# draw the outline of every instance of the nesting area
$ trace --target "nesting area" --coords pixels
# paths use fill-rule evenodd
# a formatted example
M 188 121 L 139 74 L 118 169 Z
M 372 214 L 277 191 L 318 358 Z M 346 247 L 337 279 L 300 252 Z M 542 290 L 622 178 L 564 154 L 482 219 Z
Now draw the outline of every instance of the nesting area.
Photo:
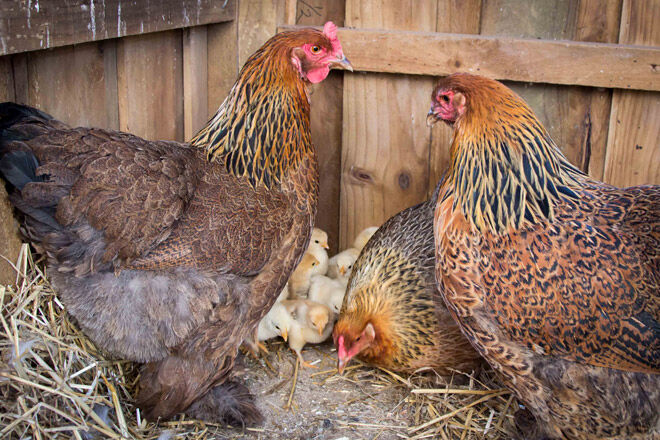
M 257 397 L 257 402 L 266 419 L 262 427 L 245 429 L 215 425 L 183 418 L 157 424 L 147 423 L 133 404 L 139 372 L 139 364 L 106 358 L 70 319 L 47 280 L 47 268 L 34 260 L 28 246 L 24 244 L 17 267 L 17 286 L 0 287 L 2 361 L 0 365 L 0 438 L 66 439 L 121 438 L 146 439 L 188 438 L 193 439 L 227 438 L 268 439 L 413 439 L 432 438 L 455 439 L 509 439 L 517 403 L 509 391 L 501 388 L 491 371 L 483 371 L 471 377 L 458 372 L 451 378 L 439 377 L 429 370 L 406 377 L 355 363 L 348 367 L 342 377 L 336 374 L 336 357 L 331 342 L 305 348 L 305 358 L 317 368 L 299 368 L 295 355 L 281 340 L 268 343 L 270 354 L 258 360 L 246 355 L 236 374 L 243 376 L 247 385 Z

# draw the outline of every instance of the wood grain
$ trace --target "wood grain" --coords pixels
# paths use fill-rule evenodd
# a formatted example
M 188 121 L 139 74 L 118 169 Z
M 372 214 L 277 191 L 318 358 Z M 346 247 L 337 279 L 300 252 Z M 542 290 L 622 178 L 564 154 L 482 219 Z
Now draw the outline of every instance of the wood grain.
M 239 24 L 238 45 L 239 43 L 239 67 L 243 65 L 247 59 L 271 37 L 277 32 L 278 25 L 284 22 L 285 16 L 285 2 L 276 0 L 241 0 L 239 4 L 238 18 Z
M 343 72 L 337 71 L 331 71 L 330 75 L 322 83 L 312 86 L 311 107 L 311 118 L 312 138 L 319 161 L 320 181 L 319 204 L 315 225 L 328 233 L 329 251 L 331 255 L 337 253 L 339 242 L 340 184 L 341 168 L 343 95 Z M 308 26 L 320 26 L 330 19 L 338 26 L 344 26 L 345 0 L 339 0 L 326 1 L 320 0 L 305 0 L 297 2 L 297 24 Z
M 227 21 L 233 19 L 237 0 L 220 1 L 210 0 L 163 0 L 152 2 L 129 2 L 120 0 L 88 1 L 77 0 L 71 1 L 46 0 L 31 2 L 3 0 L 0 3 L 0 15 L 3 25 L 0 29 L 0 55 L 55 47 L 117 37 L 162 31 L 172 29 Z
M 208 54 L 207 58 L 208 64 L 208 82 L 207 89 L 208 93 L 207 108 L 207 118 L 213 116 L 220 106 L 231 89 L 237 77 L 239 67 L 238 62 L 238 21 L 234 20 L 229 22 L 211 25 L 209 25 L 207 34 Z
M 641 184 L 660 184 L 660 122 L 660 92 L 640 92 L 615 90 L 613 95 L 608 142 L 604 173 L 605 181 L 623 187 Z M 620 34 L 620 43 L 629 44 L 660 45 L 660 29 L 657 25 L 660 20 L 660 2 L 649 0 L 632 1 L 624 0 L 623 4 Z
M 120 129 L 148 139 L 162 139 L 183 141 L 183 101 L 182 68 L 182 42 L 181 31 L 168 31 L 164 32 L 124 38 L 119 41 L 117 53 L 119 117 Z
M 106 79 L 104 54 L 101 43 L 95 42 L 70 46 L 44 51 L 28 53 L 28 103 L 33 106 L 72 126 L 111 128 L 118 127 L 107 127 Z
M 14 284 L 16 279 L 16 273 L 12 266 L 5 260 L 5 258 L 14 264 L 17 260 L 22 242 L 19 232 L 18 226 L 13 213 L 13 209 L 9 202 L 6 190 L 4 184 L 0 184 L 0 280 L 0 285 Z
M 15 95 L 13 75 L 13 69 L 11 60 L 11 56 L 0 57 L 0 102 L 9 101 L 15 101 Z
M 344 78 L 343 133 L 340 220 L 340 248 L 346 248 L 363 228 L 381 224 L 388 218 L 401 210 L 425 199 L 428 186 L 430 131 L 425 125 L 425 116 L 428 109 L 428 98 L 433 82 L 431 78 L 407 77 L 382 74 L 346 74 Z M 414 29 L 430 32 L 435 30 L 437 1 L 403 1 L 349 0 L 346 4 L 346 26 L 361 28 Z M 368 51 L 379 57 L 407 57 L 402 53 L 388 54 L 393 47 L 381 46 L 379 41 L 370 40 L 362 45 L 348 44 L 351 33 L 364 31 L 343 31 L 339 36 L 349 57 L 359 64 Z
M 384 30 L 348 29 L 339 29 L 338 34 L 346 53 L 353 53 L 351 61 L 356 71 L 396 73 L 419 75 L 446 75 L 459 71 L 468 71 L 496 79 L 528 82 L 659 91 L 660 87 L 657 70 L 652 67 L 660 64 L 660 48 L 656 46 L 640 46 L 486 36 L 471 36 L 453 34 Z M 282 30 L 292 28 L 284 26 Z M 375 46 L 381 50 L 374 51 Z
M 202 26 L 191 28 L 183 29 L 183 78 L 184 138 L 187 142 L 203 127 L 208 120 L 207 113 L 208 106 L 207 102 L 208 96 L 207 86 L 208 82 L 208 61 L 207 28 Z

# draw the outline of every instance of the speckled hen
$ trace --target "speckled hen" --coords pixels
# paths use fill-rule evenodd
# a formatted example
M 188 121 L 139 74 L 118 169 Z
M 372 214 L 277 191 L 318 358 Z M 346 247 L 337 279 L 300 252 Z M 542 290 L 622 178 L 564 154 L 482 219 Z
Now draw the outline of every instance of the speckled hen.
M 435 310 L 439 302 L 434 273 L 435 261 L 433 230 L 433 215 L 437 191 L 431 200 L 407 209 L 397 214 L 380 227 L 366 244 L 354 265 L 340 314 L 333 333 L 338 356 L 338 368 L 341 372 L 353 357 L 374 365 L 401 372 L 411 373 L 420 368 L 430 367 L 443 374 L 451 374 L 451 369 L 469 372 L 479 364 L 480 357 L 463 335 L 446 308 L 441 305 Z
M 147 419 L 168 418 L 185 410 L 195 417 L 235 424 L 259 422 L 260 416 L 246 387 L 230 378 L 238 347 L 271 307 L 308 244 L 317 205 L 318 189 L 318 162 L 311 141 L 308 85 L 322 81 L 332 66 L 350 68 L 336 34 L 336 27 L 329 21 L 322 30 L 307 29 L 277 34 L 249 58 L 223 105 L 190 144 L 162 141 L 148 141 L 123 132 L 84 128 L 71 128 L 34 109 L 10 103 L 0 105 L 0 170 L 11 188 L 11 200 L 21 217 L 26 236 L 48 256 L 49 276 L 66 306 L 88 336 L 102 348 L 121 357 L 146 363 L 141 371 L 138 403 Z
M 449 172 L 439 195 L 435 216 L 436 270 L 440 293 L 468 339 L 513 390 L 536 419 L 523 438 L 582 439 L 655 439 L 660 437 L 660 186 L 640 186 L 622 189 L 598 181 L 582 173 L 566 160 L 526 102 L 501 83 L 469 74 L 455 74 L 441 80 L 433 92 L 429 121 L 443 120 L 455 128 Z

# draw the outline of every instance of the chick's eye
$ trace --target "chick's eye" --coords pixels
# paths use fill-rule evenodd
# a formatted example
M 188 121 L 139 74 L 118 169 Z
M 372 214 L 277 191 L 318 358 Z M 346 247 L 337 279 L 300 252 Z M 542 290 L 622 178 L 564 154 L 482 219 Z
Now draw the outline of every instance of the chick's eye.
M 319 53 L 321 49 L 320 48 L 320 47 L 315 45 L 311 47 L 311 52 L 315 54 Z
M 316 241 L 314 242 L 318 244 L 319 242 L 319 240 L 314 240 Z

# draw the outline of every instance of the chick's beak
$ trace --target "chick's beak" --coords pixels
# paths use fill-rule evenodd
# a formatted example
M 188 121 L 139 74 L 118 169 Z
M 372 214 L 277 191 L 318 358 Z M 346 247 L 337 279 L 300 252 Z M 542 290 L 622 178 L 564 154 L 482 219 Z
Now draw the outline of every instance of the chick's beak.
M 343 70 L 347 70 L 353 72 L 353 68 L 350 62 L 343 53 L 342 53 L 341 57 L 337 57 L 337 60 L 330 63 L 330 66 L 334 68 L 338 68 Z
M 328 250 L 329 248 L 329 246 L 327 242 L 328 241 L 324 242 L 321 245 L 324 249 Z
M 432 107 L 427 114 L 426 123 L 428 127 L 430 127 L 438 121 L 438 119 L 436 115 L 434 114 L 433 109 Z
M 281 333 L 281 335 L 285 342 L 287 342 L 288 337 L 288 333 L 286 329 L 283 329 Z
M 343 266 L 342 265 L 339 269 L 340 274 L 343 276 L 346 274 L 346 268 Z

